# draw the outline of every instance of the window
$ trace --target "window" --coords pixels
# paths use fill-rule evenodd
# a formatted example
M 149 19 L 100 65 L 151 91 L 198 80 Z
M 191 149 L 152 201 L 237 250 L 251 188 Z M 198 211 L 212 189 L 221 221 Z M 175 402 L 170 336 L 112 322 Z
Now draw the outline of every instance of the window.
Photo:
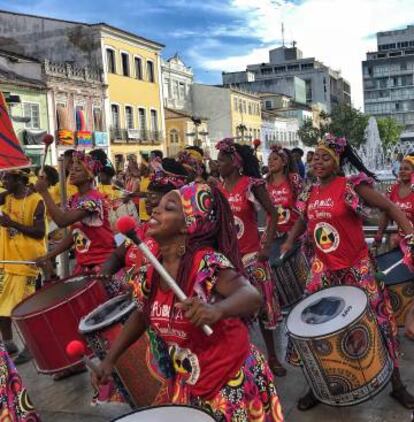
M 143 108 L 139 108 L 138 111 L 139 128 L 143 133 L 146 129 L 146 110 Z
M 176 129 L 172 129 L 170 132 L 170 143 L 178 143 L 179 141 L 179 135 L 177 130 Z
M 177 98 L 178 100 L 179 96 L 178 81 L 174 81 L 173 86 L 173 98 Z
M 134 128 L 133 110 L 131 106 L 126 106 L 125 109 L 125 117 L 126 125 L 127 129 L 134 129 Z
M 248 114 L 251 115 L 253 114 L 252 109 L 252 103 L 249 102 L 248 105 Z
M 25 123 L 25 128 L 36 129 L 40 129 L 40 115 L 39 104 L 33 103 L 25 103 L 23 104 L 24 112 L 24 117 L 26 117 L 31 118 L 29 122 Z
M 127 77 L 130 76 L 129 58 L 129 54 L 127 53 L 122 52 L 121 54 L 122 68 L 122 75 Z
M 155 82 L 154 69 L 154 65 L 152 61 L 147 61 L 147 80 L 150 82 Z
M 93 110 L 93 120 L 94 130 L 97 131 L 104 131 L 103 124 L 103 120 L 102 111 L 100 108 L 96 107 Z
M 265 103 L 265 108 L 267 109 L 271 109 L 272 107 L 272 101 L 268 100 L 266 100 Z
M 246 101 L 244 99 L 243 102 L 243 113 L 246 113 L 247 109 L 246 105 Z
M 184 99 L 185 97 L 185 84 L 181 82 L 179 84 L 179 98 Z
M 153 132 L 157 132 L 158 130 L 158 122 L 157 111 L 155 110 L 151 110 L 150 115 L 151 113 L 151 128 Z
M 235 112 L 236 111 L 238 110 L 238 101 L 237 97 L 234 97 L 233 102 Z
M 119 113 L 119 106 L 114 104 L 112 104 L 111 107 L 111 112 L 112 124 L 113 128 L 118 129 L 120 128 Z
M 170 82 L 168 78 L 164 79 L 163 86 L 164 94 L 164 98 L 170 98 L 171 95 L 170 90 Z
M 109 73 L 116 73 L 116 66 L 115 55 L 115 51 L 111 49 L 106 49 L 107 67 L 108 74 Z
M 135 57 L 134 61 L 135 65 L 135 73 L 136 79 L 142 80 L 143 78 L 142 66 L 142 62 L 141 58 Z

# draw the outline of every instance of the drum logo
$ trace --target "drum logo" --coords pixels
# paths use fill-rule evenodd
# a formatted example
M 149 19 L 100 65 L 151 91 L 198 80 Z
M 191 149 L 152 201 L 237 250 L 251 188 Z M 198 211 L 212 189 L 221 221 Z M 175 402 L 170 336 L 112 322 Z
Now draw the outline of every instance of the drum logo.
M 169 348 L 169 353 L 171 357 L 174 368 L 177 374 L 178 374 L 184 378 L 187 384 L 194 385 L 198 381 L 200 374 L 200 367 L 198 359 L 196 355 L 192 353 L 190 349 L 179 347 L 176 343 Z
M 84 232 L 83 233 L 80 229 L 76 228 L 77 229 L 73 230 L 72 234 L 74 241 L 75 248 L 78 253 L 85 253 L 89 251 L 90 246 L 91 242 Z
M 235 216 L 234 217 L 234 221 L 236 229 L 237 237 L 238 240 L 241 239 L 244 234 L 245 230 L 244 224 L 242 220 L 239 217 Z
M 316 245 L 321 251 L 325 253 L 329 253 L 334 251 L 338 248 L 340 241 L 340 237 L 338 231 L 331 225 L 325 222 L 320 222 L 315 226 L 314 233 L 314 237 Z

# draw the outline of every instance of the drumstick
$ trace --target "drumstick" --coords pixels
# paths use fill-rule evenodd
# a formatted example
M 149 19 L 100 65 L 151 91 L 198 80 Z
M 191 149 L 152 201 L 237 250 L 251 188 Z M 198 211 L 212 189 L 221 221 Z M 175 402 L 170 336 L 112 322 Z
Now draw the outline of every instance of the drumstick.
M 86 355 L 86 350 L 85 346 L 81 341 L 77 340 L 72 340 L 71 342 L 67 344 L 66 348 L 66 352 L 69 357 L 74 358 L 81 358 L 84 364 L 91 370 L 96 373 L 100 372 L 99 371 L 97 365 L 92 362 L 90 358 Z
M 15 260 L 17 261 L 9 260 L 0 260 L 0 264 L 15 265 L 36 265 L 38 264 L 34 261 L 26 261 L 20 260 L 22 261 Z
M 135 231 L 136 224 L 134 219 L 129 216 L 124 216 L 117 220 L 117 227 L 120 232 L 126 236 L 131 240 L 138 246 L 154 267 L 166 282 L 171 289 L 181 302 L 187 299 L 186 295 L 171 276 L 165 269 L 158 260 L 153 254 L 147 246 L 137 235 Z M 205 334 L 209 336 L 214 332 L 208 325 L 203 325 L 202 328 Z
M 398 266 L 402 263 L 403 263 L 403 258 L 401 259 L 395 263 L 390 266 L 390 267 L 383 271 L 381 272 L 385 275 L 389 274 L 394 268 Z
M 118 186 L 114 185 L 112 185 L 113 190 L 118 190 L 127 195 L 133 194 L 134 192 L 126 190 Z
M 44 175 L 44 169 L 47 157 L 47 154 L 50 146 L 54 141 L 54 140 L 53 136 L 49 134 L 45 134 L 42 140 L 42 142 L 45 146 L 44 156 L 42 161 L 41 168 L 39 174 L 40 175 Z

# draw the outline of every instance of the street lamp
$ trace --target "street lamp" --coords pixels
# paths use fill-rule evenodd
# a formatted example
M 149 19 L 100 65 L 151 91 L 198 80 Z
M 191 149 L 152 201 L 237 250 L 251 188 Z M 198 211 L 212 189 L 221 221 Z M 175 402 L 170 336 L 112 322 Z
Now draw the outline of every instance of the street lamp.
M 245 133 L 247 131 L 247 127 L 243 124 L 239 124 L 236 128 L 236 129 L 239 134 L 240 131 L 241 135 L 241 139 L 242 143 L 244 143 Z
M 199 126 L 200 126 L 202 122 L 201 118 L 193 116 L 190 118 L 194 125 L 195 131 L 190 133 L 187 133 L 186 136 L 193 137 L 194 137 L 194 145 L 200 147 L 201 147 L 201 139 L 199 139 L 199 135 L 203 136 L 207 136 L 209 132 L 205 131 L 199 132 Z

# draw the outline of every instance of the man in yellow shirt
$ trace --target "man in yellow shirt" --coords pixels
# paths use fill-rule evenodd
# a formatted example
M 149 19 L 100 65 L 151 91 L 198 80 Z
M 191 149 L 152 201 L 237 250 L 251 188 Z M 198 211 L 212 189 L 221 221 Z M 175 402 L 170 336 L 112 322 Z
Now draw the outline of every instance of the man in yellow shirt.
M 3 259 L 13 261 L 33 261 L 45 254 L 46 250 L 45 234 L 46 230 L 45 217 L 45 207 L 41 196 L 33 191 L 28 184 L 29 179 L 27 170 L 14 170 L 6 173 L 3 178 L 4 192 L 0 193 L 0 225 L 2 245 L 1 246 Z M 11 354 L 19 351 L 13 341 L 10 315 L 14 307 L 27 296 L 35 292 L 35 285 L 39 270 L 35 265 L 5 264 L 0 282 L 0 331 L 7 350 Z M 18 363 L 23 363 L 29 359 L 28 354 L 23 351 Z

